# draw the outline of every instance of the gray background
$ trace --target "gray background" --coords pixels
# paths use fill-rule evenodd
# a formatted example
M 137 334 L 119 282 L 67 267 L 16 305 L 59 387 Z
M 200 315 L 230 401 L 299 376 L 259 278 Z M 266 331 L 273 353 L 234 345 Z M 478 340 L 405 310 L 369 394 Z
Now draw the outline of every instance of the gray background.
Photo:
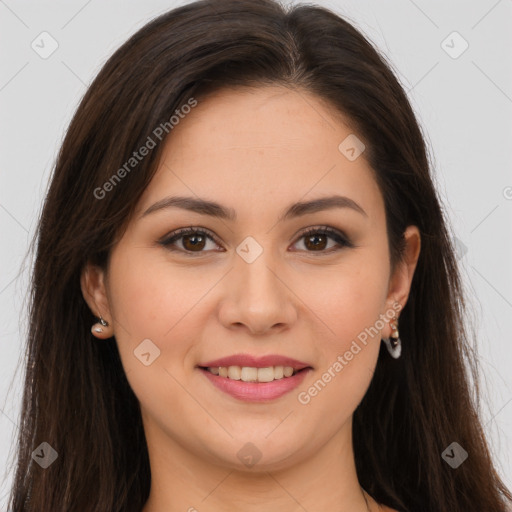
M 331 1 L 316 1 L 344 15 L 364 32 L 387 56 L 407 92 L 428 139 L 437 182 L 458 243 L 465 284 L 473 309 L 472 320 L 477 331 L 483 390 L 482 415 L 496 461 L 507 484 L 512 487 L 512 380 L 510 368 L 512 360 L 512 243 L 511 239 L 512 199 L 511 146 L 512 124 L 512 0 L 453 1 L 399 0 Z M 6 468 L 0 476 L 0 510 L 4 510 L 12 475 L 7 466 L 13 458 L 12 440 L 15 433 L 22 391 L 20 363 L 27 324 L 26 293 L 31 260 L 22 261 L 35 228 L 52 166 L 67 126 L 82 94 L 103 63 L 129 36 L 155 16 L 185 2 L 159 1 L 36 1 L 0 0 L 0 151 L 1 157 L 0 218 L 1 234 L 0 269 L 0 466 Z M 58 49 L 45 60 L 31 48 L 32 41 L 49 49 L 49 40 L 42 44 L 39 35 L 45 30 L 58 42 Z M 464 42 L 449 34 L 456 30 L 470 46 L 460 55 Z

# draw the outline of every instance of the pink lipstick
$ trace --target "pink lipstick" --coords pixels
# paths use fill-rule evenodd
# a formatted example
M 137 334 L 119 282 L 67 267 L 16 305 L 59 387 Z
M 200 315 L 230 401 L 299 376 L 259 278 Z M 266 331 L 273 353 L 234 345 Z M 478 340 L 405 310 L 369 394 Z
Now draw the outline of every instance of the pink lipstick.
M 269 355 L 258 357 L 245 354 L 238 354 L 226 357 L 198 364 L 198 368 L 212 384 L 222 391 L 239 400 L 254 402 L 264 402 L 276 399 L 296 388 L 313 368 L 308 364 L 289 357 L 277 355 Z

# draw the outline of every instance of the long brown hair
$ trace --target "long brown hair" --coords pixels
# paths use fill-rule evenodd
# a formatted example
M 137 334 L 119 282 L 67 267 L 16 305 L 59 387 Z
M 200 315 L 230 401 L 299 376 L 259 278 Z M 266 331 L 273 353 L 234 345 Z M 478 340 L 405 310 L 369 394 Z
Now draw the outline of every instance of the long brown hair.
M 384 199 L 391 260 L 394 265 L 402 256 L 404 228 L 412 223 L 420 228 L 422 247 L 408 302 L 401 315 L 400 333 L 404 343 L 402 357 L 396 361 L 381 350 L 372 383 L 354 414 L 353 438 L 357 472 L 361 485 L 379 502 L 402 511 L 415 512 L 504 512 L 512 495 L 500 479 L 491 459 L 470 381 L 478 382 L 471 337 L 465 324 L 463 292 L 451 237 L 434 185 L 424 139 L 407 97 L 384 58 L 351 24 L 325 8 L 301 4 L 287 9 L 272 0 L 204 0 L 181 6 L 152 20 L 121 46 L 105 64 L 80 103 L 60 149 L 36 234 L 36 255 L 31 284 L 26 372 L 17 453 L 17 467 L 9 504 L 12 511 L 54 512 L 58 511 L 139 512 L 148 498 L 151 478 L 147 447 L 138 402 L 124 374 L 114 338 L 98 344 L 89 329 L 96 320 L 81 294 L 80 275 L 87 261 L 105 266 L 112 246 L 122 235 L 137 202 L 156 170 L 165 138 L 120 181 L 108 181 L 173 113 L 193 97 L 199 102 L 210 92 L 226 86 L 257 86 L 271 84 L 312 92 L 351 122 L 354 130 L 367 145 L 364 155 L 373 169 Z M 59 454 L 57 460 L 45 469 L 33 461 L 31 453 L 45 441 Z M 456 441 L 470 456 L 455 470 L 440 455 L 452 442 Z

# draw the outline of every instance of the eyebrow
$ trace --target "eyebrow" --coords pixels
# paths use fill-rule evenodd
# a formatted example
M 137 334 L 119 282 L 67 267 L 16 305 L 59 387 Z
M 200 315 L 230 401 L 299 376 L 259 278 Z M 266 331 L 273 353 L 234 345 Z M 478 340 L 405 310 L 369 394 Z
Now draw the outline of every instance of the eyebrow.
M 175 196 L 173 197 L 166 197 L 150 206 L 140 217 L 140 219 L 154 212 L 169 208 L 179 208 L 203 215 L 205 215 L 229 221 L 234 221 L 238 218 L 236 212 L 233 208 L 228 208 L 216 202 L 198 198 L 182 196 Z M 361 206 L 351 199 L 345 196 L 335 195 L 325 197 L 305 202 L 298 202 L 288 207 L 278 218 L 278 222 L 325 210 L 337 208 L 349 208 L 367 217 L 369 217 Z

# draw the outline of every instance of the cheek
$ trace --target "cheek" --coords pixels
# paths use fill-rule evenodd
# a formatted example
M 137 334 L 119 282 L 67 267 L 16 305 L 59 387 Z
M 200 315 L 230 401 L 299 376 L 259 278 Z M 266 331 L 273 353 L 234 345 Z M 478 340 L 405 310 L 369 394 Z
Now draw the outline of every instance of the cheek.
M 342 425 L 354 411 L 364 396 L 372 379 L 378 357 L 381 341 L 381 331 L 385 324 L 380 317 L 387 290 L 387 275 L 384 269 L 375 265 L 366 267 L 367 271 L 342 274 L 338 273 L 336 286 L 330 285 L 327 292 L 318 293 L 316 303 L 313 309 L 328 328 L 326 337 L 316 347 L 321 354 L 321 359 L 315 379 L 299 391 L 298 402 L 304 406 L 310 408 L 309 412 L 324 415 L 326 410 L 335 420 L 333 424 Z M 308 416 L 314 418 L 315 414 Z
M 165 258 L 165 254 L 148 254 L 150 251 L 120 250 L 118 254 L 112 254 L 110 276 L 111 306 L 116 325 L 116 338 L 125 373 L 132 373 L 132 380 L 143 378 L 152 378 L 146 370 L 158 368 L 180 373 L 191 370 L 191 350 L 201 337 L 201 331 L 204 327 L 209 311 L 209 293 L 222 276 L 223 272 L 213 270 L 203 273 L 198 267 L 174 266 Z M 150 366 L 146 367 L 135 357 L 144 341 L 148 346 L 151 360 L 154 353 L 159 355 Z M 150 380 L 134 385 L 146 387 L 150 386 Z M 155 381 L 152 385 L 159 387 Z
M 191 311 L 194 306 L 215 281 L 214 276 L 199 272 L 191 268 L 179 268 L 168 262 L 159 254 L 155 257 L 144 250 L 138 251 L 125 251 L 121 257 L 112 257 L 111 272 L 111 297 L 116 319 L 133 337 L 154 337 L 160 340 Z
M 183 368 L 187 361 L 187 354 L 197 337 L 194 332 L 195 324 L 191 320 L 194 306 L 207 291 L 210 278 L 203 276 L 203 279 L 196 278 L 196 285 L 191 284 L 185 273 L 173 269 L 167 263 L 148 258 L 147 251 L 126 250 L 117 254 L 112 254 L 110 272 L 110 297 L 116 332 L 115 336 L 122 364 L 129 383 L 142 406 L 152 412 L 156 418 L 162 416 L 161 404 L 166 402 L 175 414 L 184 414 L 182 401 L 177 398 L 180 394 L 180 386 L 176 383 L 183 381 Z
M 123 364 L 127 373 L 132 370 L 140 371 L 141 363 L 134 358 L 134 351 L 145 340 L 149 339 L 158 348 L 153 350 L 153 356 L 164 349 L 161 343 L 162 332 L 168 331 L 176 321 L 175 317 L 180 314 L 181 304 L 177 299 L 179 295 L 163 273 L 156 267 L 152 266 L 144 256 L 145 251 L 127 250 L 120 247 L 112 255 L 110 269 L 110 297 L 111 309 L 115 324 L 116 339 Z
M 374 257 L 366 259 L 359 254 L 345 264 L 334 267 L 331 272 L 322 275 L 318 274 L 307 279 L 303 289 L 308 291 L 306 304 L 314 311 L 327 327 L 336 350 L 342 351 L 355 339 L 361 334 L 369 330 L 375 335 L 374 329 L 369 329 L 376 326 L 379 331 L 383 328 L 382 322 L 378 322 L 388 291 L 388 271 L 386 262 Z
M 345 265 L 335 268 L 329 278 L 309 283 L 311 301 L 309 305 L 327 327 L 323 332 L 327 334 L 316 347 L 321 354 L 321 361 L 315 381 L 306 388 L 301 389 L 302 393 L 298 402 L 320 413 L 328 408 L 337 419 L 337 424 L 342 424 L 355 409 L 362 399 L 371 381 L 378 357 L 381 341 L 381 331 L 385 324 L 380 317 L 387 294 L 388 274 L 387 261 L 369 252 L 362 251 Z

